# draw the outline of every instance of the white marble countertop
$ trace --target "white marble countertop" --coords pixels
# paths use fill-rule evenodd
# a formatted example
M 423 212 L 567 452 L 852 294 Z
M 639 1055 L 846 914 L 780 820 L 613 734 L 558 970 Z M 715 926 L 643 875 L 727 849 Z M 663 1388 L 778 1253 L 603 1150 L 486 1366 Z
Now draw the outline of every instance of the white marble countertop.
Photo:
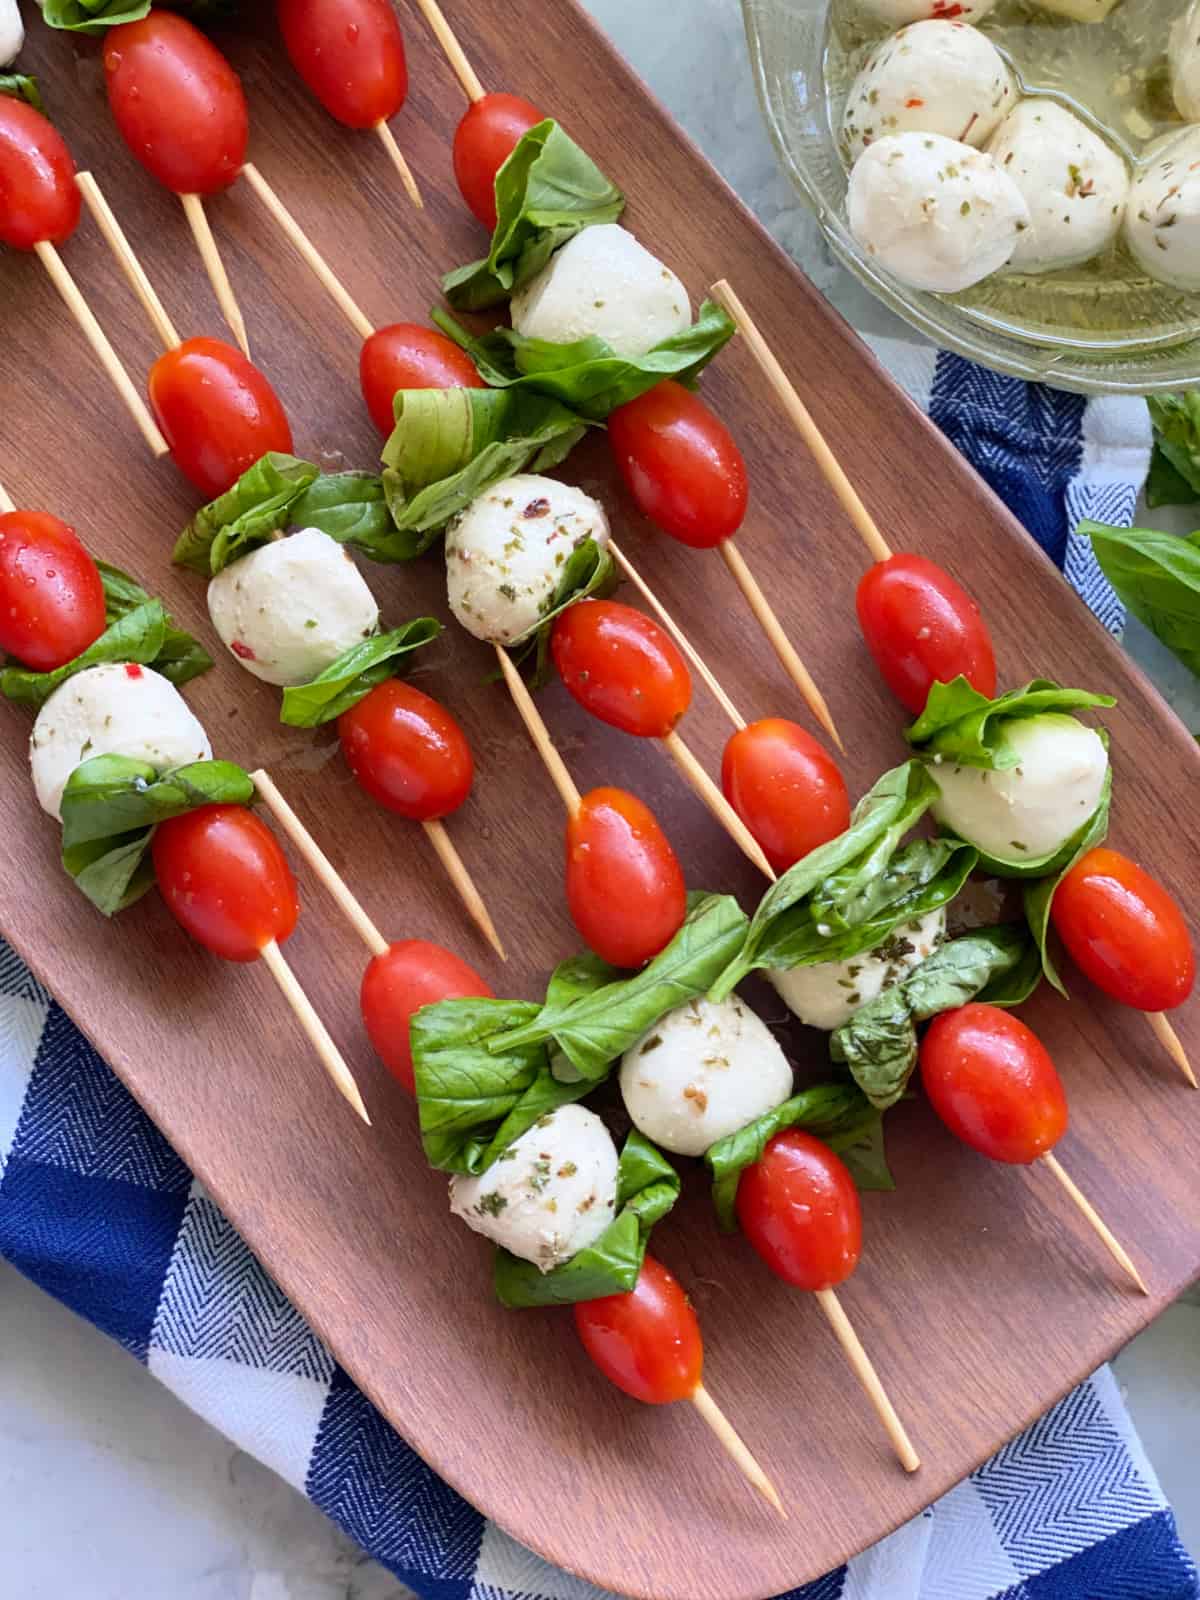
M 118 1348 L 0 1263 L 0 1600 L 401 1600 L 407 1591 L 368 1560 L 298 1494 L 193 1416 Z M 900 333 L 900 326 L 833 263 L 776 163 L 753 98 L 736 0 L 678 0 L 657 7 L 640 0 L 590 0 L 589 9 L 728 179 L 851 322 L 876 333 Z M 1200 1548 L 1200 1306 L 1183 1301 L 1119 1356 L 1115 1370 L 1191 1549 Z M 1200 698 L 1153 640 L 1136 637 L 1135 652 L 1163 683 L 1194 729 L 1200 726 Z M 595 1592 L 579 1585 L 569 1591 L 584 1600 Z

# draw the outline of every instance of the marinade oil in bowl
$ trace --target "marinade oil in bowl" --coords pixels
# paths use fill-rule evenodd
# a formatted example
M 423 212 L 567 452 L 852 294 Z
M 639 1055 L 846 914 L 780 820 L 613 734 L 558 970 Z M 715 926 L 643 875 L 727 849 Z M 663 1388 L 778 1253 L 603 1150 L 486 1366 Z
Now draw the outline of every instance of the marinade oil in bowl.
M 790 175 L 814 211 L 835 253 L 887 305 L 937 342 L 999 370 L 1087 392 L 1150 392 L 1200 385 L 1200 296 L 1160 284 L 1143 273 L 1120 241 L 1083 266 L 1037 275 L 1003 271 L 956 295 L 936 295 L 905 287 L 876 265 L 853 239 L 844 216 L 848 172 L 838 137 L 842 112 L 851 83 L 872 46 L 895 30 L 860 11 L 855 0 L 743 0 L 756 82 L 773 139 Z M 1166 37 L 1185 0 L 1122 0 L 1103 22 L 1080 23 L 1054 14 L 1026 0 L 1002 0 L 978 25 L 1010 63 L 1022 93 L 1055 99 L 1089 123 L 1127 159 L 1133 171 L 1156 138 L 1184 127 L 1171 103 L 1166 66 Z

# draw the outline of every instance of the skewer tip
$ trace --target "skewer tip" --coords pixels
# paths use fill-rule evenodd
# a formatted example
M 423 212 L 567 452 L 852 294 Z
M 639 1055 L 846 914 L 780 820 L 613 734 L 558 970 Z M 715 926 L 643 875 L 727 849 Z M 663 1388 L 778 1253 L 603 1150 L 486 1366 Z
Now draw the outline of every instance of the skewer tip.
M 1200 1087 L 1187 1054 L 1174 1028 L 1165 1014 L 1161 1012 L 1146 1012 L 1146 1018 L 1157 1039 L 1193 1089 Z
M 746 1480 L 784 1521 L 788 1521 L 788 1514 L 774 1485 L 704 1385 L 700 1382 L 690 1397 L 692 1404 Z

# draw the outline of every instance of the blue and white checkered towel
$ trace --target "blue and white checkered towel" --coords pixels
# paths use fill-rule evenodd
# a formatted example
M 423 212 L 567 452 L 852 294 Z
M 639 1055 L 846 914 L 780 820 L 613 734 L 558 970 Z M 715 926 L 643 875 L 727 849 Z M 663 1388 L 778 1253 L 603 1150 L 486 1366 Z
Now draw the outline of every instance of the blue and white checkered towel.
M 188 1405 L 302 1491 L 425 1600 L 603 1600 L 598 1590 L 547 1566 L 478 1515 L 423 1464 L 354 1387 L 110 1071 L 15 957 L 0 944 L 0 1254 L 128 1349 Z M 1179 1542 L 1173 1518 L 1106 1370 L 1101 1371 L 936 1505 L 875 1548 L 786 1600 L 1187 1600 L 1200 1594 L 1195 1568 Z M 1071 530 L 1082 515 L 1128 523 L 1148 464 L 1149 429 L 1141 402 L 1082 399 L 987 374 L 954 357 L 896 342 L 875 341 L 881 359 L 1006 500 L 1111 628 L 1121 626 L 1120 606 Z

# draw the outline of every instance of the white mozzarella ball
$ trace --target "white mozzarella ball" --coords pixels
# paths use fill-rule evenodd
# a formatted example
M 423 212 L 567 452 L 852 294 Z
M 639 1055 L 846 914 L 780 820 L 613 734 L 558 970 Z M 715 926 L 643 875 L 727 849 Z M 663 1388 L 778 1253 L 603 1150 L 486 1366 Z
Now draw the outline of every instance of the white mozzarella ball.
M 1035 274 L 1084 263 L 1108 247 L 1119 233 L 1131 182 L 1125 160 L 1078 117 L 1054 101 L 1038 98 L 1023 100 L 1006 119 L 988 146 L 988 151 L 1021 192 L 1030 211 L 1030 226 L 1019 237 L 1009 264 L 1012 269 Z
M 664 1150 L 697 1157 L 716 1141 L 735 1132 L 788 1098 L 793 1090 L 793 1072 L 779 1044 L 762 1020 L 736 994 L 717 1004 L 704 998 L 694 998 L 661 1018 L 622 1056 L 620 1086 L 629 1116 L 638 1129 Z
M 1169 34 L 1168 55 L 1172 95 L 1180 115 L 1186 122 L 1200 122 L 1200 0 L 1193 1 L 1175 21 Z
M 678 277 L 618 223 L 588 226 L 553 254 L 545 268 L 511 296 L 511 326 L 521 335 L 555 343 L 572 343 L 593 335 L 602 338 L 620 357 L 635 358 L 690 326 L 691 310 L 687 292 Z
M 900 981 L 932 954 L 945 935 L 945 907 L 897 928 L 880 946 L 843 961 L 769 970 L 766 975 L 789 1009 L 805 1024 L 831 1032 L 842 1025 L 860 1008 Z
M 842 122 L 843 141 L 851 162 L 880 137 L 911 131 L 930 132 L 976 147 L 982 147 L 1014 104 L 1016 93 L 1011 71 L 990 40 L 974 28 L 957 21 L 929 20 L 914 22 L 880 43 L 871 53 L 850 90 Z
M 503 1152 L 487 1172 L 479 1177 L 456 1175 L 450 1181 L 450 1210 L 476 1231 L 546 1273 L 571 1259 L 578 1251 L 595 1242 L 613 1220 L 616 1211 L 618 1155 L 612 1139 L 600 1117 L 586 1108 L 572 1103 L 545 1115 Z
M 560 580 L 561 570 L 574 549 L 589 538 L 603 547 L 611 535 L 604 506 L 577 488 L 540 475 L 522 474 L 503 480 L 477 497 L 447 529 L 445 544 L 449 604 L 457 620 L 476 638 L 506 646 L 535 626 L 546 610 Z
M 8 66 L 15 61 L 24 44 L 25 32 L 17 0 L 0 0 L 0 67 Z
M 1018 188 L 989 155 L 934 133 L 904 133 L 875 140 L 859 158 L 851 172 L 847 200 L 850 229 L 867 254 L 909 286 L 932 292 L 953 293 L 977 283 L 1006 264 L 1030 221 L 1028 207 Z
M 212 757 L 212 750 L 206 732 L 175 687 L 157 671 L 134 663 L 111 663 L 89 668 L 72 676 L 49 697 L 36 718 L 31 737 L 30 754 L 33 781 L 39 805 L 52 816 L 60 818 L 61 795 L 71 773 L 82 763 L 100 755 L 116 754 L 149 763 L 161 772 Z
M 977 25 L 993 8 L 997 0 L 859 0 L 858 9 L 866 15 L 895 28 L 918 21 L 931 19 L 944 20 L 956 20 Z
M 1147 150 L 1131 189 L 1125 215 L 1124 239 L 1141 268 L 1152 278 L 1185 290 L 1200 290 L 1200 127 L 1192 127 L 1163 139 Z
M 250 674 L 280 687 L 309 683 L 345 651 L 377 631 L 380 608 L 347 549 L 319 529 L 307 528 L 258 548 L 222 570 L 208 585 L 207 599 L 212 622 L 223 643 Z
M 1067 714 L 1049 713 L 1014 721 L 1005 729 L 1005 744 L 1016 757 L 1016 765 L 996 770 L 934 762 L 927 768 L 941 792 L 931 811 L 938 821 L 985 854 L 1014 864 L 1041 859 L 1058 850 L 1093 815 L 1101 796 L 1108 765 L 1107 751 L 1098 733 Z

